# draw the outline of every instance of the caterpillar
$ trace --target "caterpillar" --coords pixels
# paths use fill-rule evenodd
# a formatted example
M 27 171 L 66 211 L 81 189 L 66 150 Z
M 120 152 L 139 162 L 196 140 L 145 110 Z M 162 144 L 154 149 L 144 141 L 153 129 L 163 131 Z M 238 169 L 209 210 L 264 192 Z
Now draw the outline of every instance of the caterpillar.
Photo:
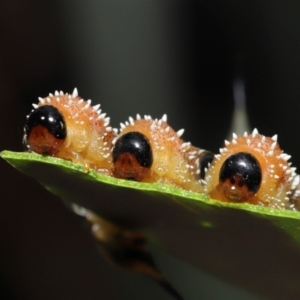
M 202 150 L 191 145 L 191 143 L 186 143 L 180 138 L 184 131 L 183 129 L 176 132 L 171 128 L 167 122 L 167 116 L 166 114 L 160 119 L 152 119 L 149 115 L 142 118 L 138 114 L 135 121 L 131 116 L 125 124 L 121 123 L 121 131 L 118 137 L 114 139 L 113 144 L 114 144 L 112 153 L 114 166 L 113 175 L 118 178 L 128 179 L 146 182 L 161 182 L 178 186 L 188 190 L 199 192 L 203 192 L 203 185 L 201 181 L 201 166 L 207 164 L 207 159 L 212 153 Z
M 181 137 L 185 130 L 175 131 L 167 122 L 167 115 L 163 115 L 161 119 L 153 119 L 147 115 L 142 118 L 138 114 L 134 120 L 131 116 L 127 122 L 120 124 L 120 133 L 109 125 L 110 120 L 105 113 L 101 113 L 100 105 L 91 106 L 91 100 L 86 101 L 79 97 L 76 87 L 72 94 L 57 92 L 39 100 L 38 104 L 33 104 L 34 109 L 27 117 L 24 128 L 23 143 L 26 150 L 32 152 L 61 158 L 83 165 L 87 170 L 91 168 L 103 174 L 126 180 L 132 180 L 151 183 L 158 182 L 172 185 L 195 192 L 208 194 L 212 198 L 225 202 L 248 203 L 282 209 L 300 210 L 300 178 L 296 173 L 296 168 L 289 163 L 290 156 L 282 151 L 277 141 L 277 135 L 270 137 L 262 136 L 255 128 L 249 136 L 246 132 L 241 137 L 233 133 L 233 138 L 230 142 L 225 140 L 225 147 L 220 149 L 220 153 L 215 155 L 211 152 L 195 147 L 189 142 L 184 142 Z
M 226 202 L 244 203 L 244 202 L 282 209 L 294 209 L 294 205 L 292 200 L 294 192 L 299 182 L 299 176 L 295 174 L 296 169 L 288 162 L 290 156 L 282 151 L 277 141 L 277 135 L 270 137 L 266 137 L 258 133 L 257 128 L 249 135 L 245 132 L 243 136 L 238 136 L 233 133 L 233 138 L 230 142 L 225 140 L 225 147 L 220 149 L 220 154 L 216 155 L 211 166 L 207 171 L 205 177 L 206 186 L 205 191 L 214 199 Z
M 110 118 L 106 117 L 106 113 L 101 113 L 100 105 L 91 106 L 91 100 L 86 101 L 79 97 L 76 87 L 72 94 L 65 94 L 57 91 L 45 98 L 39 98 L 39 104 L 33 104 L 34 109 L 27 117 L 24 128 L 23 145 L 27 151 L 34 152 L 44 155 L 59 157 L 82 165 L 87 169 L 92 168 L 103 174 L 111 175 L 112 166 L 111 147 L 117 131 L 109 125 Z

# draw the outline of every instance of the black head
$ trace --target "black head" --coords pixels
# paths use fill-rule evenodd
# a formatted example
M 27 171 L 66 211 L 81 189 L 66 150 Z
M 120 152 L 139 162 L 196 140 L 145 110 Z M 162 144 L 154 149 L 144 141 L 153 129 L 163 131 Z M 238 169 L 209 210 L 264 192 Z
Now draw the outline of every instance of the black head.
M 33 128 L 39 125 L 47 129 L 55 138 L 60 139 L 65 139 L 67 134 L 65 121 L 63 116 L 57 108 L 51 105 L 43 105 L 35 109 L 29 116 L 25 124 L 24 129 L 26 136 L 28 136 Z
M 66 124 L 63 116 L 57 108 L 53 106 L 49 105 L 44 105 L 38 107 L 28 116 L 24 127 L 24 131 L 23 144 L 25 149 L 29 151 L 33 151 L 40 154 L 47 155 L 54 155 L 58 152 L 65 140 L 67 133 Z
M 232 155 L 225 160 L 222 166 L 220 171 L 219 178 L 220 184 L 226 181 L 230 181 L 228 183 L 237 187 L 241 187 L 245 186 L 250 193 L 255 194 L 259 189 L 261 184 L 262 178 L 262 172 L 261 167 L 258 161 L 255 156 L 249 153 L 245 152 L 239 152 Z
M 138 132 L 128 132 L 120 137 L 117 141 L 114 147 L 112 155 L 113 157 L 113 162 L 116 162 L 120 155 L 127 153 L 133 155 L 142 167 L 149 168 L 151 167 L 153 162 L 153 158 L 151 146 L 149 141 L 142 133 Z
M 150 169 L 152 165 L 153 161 L 153 156 L 151 146 L 149 141 L 142 133 L 138 132 L 128 132 L 120 137 L 117 141 L 112 152 L 114 167 L 113 171 L 113 175 L 118 178 L 126 179 L 130 180 L 141 181 L 150 174 Z
M 205 178 L 205 173 L 206 175 L 205 169 L 208 169 L 214 158 L 214 154 L 211 152 L 207 151 L 203 151 L 200 155 L 199 161 L 200 169 L 200 178 L 203 179 Z

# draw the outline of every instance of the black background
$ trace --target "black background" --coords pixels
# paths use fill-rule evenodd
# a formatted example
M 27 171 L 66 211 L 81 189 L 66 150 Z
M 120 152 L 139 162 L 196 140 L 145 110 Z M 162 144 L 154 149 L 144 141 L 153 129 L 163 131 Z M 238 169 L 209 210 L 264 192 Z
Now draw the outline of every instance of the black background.
M 126 1 L 14 1 L 1 1 L 0 11 L 0 149 L 22 151 L 22 129 L 26 115 L 39 96 L 43 97 L 56 90 L 71 92 L 76 85 L 82 98 L 92 99 L 94 104 L 100 103 L 111 118 L 114 127 L 136 113 L 150 114 L 157 118 L 167 112 L 171 126 L 178 130 L 183 127 L 186 131 L 183 138 L 198 146 L 217 152 L 229 130 L 233 106 L 232 83 L 236 76 L 242 76 L 245 82 L 250 125 L 266 135 L 278 134 L 281 147 L 292 156 L 293 164 L 300 166 L 298 129 L 300 122 L 300 3 L 296 1 Z M 0 294 L 0 299 L 102 299 L 119 299 L 120 294 L 131 288 L 131 299 L 140 298 L 127 274 L 112 269 L 96 252 L 91 238 L 81 220 L 66 209 L 57 198 L 51 195 L 33 180 L 16 171 L 3 161 L 0 161 L 1 171 L 0 234 L 0 278 L 2 282 Z M 145 278 L 139 281 L 140 291 L 147 282 Z

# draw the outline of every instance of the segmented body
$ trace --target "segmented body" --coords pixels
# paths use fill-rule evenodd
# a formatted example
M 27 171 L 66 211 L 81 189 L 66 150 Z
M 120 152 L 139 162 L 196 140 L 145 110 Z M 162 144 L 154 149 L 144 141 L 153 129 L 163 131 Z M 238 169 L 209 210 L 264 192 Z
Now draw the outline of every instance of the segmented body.
M 148 163 L 148 173 L 145 169 L 140 171 L 145 172 L 141 178 L 137 175 L 138 181 L 151 182 L 161 182 L 175 185 L 185 189 L 199 192 L 203 192 L 203 186 L 200 180 L 200 176 L 199 159 L 203 151 L 193 146 L 189 143 L 184 143 L 180 137 L 183 133 L 183 129 L 176 132 L 171 128 L 167 122 L 167 116 L 165 115 L 160 119 L 153 120 L 150 116 L 146 116 L 143 120 L 138 114 L 136 120 L 129 118 L 129 121 L 124 124 L 121 123 L 121 131 L 117 139 L 113 142 L 118 145 L 118 139 L 127 134 L 133 132 L 137 132 L 146 137 L 151 149 L 152 163 L 150 167 Z M 119 155 L 115 159 L 114 176 L 127 179 L 131 171 L 136 175 L 140 172 L 139 166 L 135 163 L 133 169 L 130 165 L 131 158 L 123 160 L 124 164 L 119 162 Z M 134 155 L 130 154 L 135 160 Z
M 65 159 L 83 165 L 88 169 L 93 168 L 102 173 L 107 174 L 111 174 L 112 167 L 111 146 L 116 133 L 109 124 L 109 118 L 105 118 L 105 114 L 101 114 L 100 105 L 91 106 L 91 100 L 85 101 L 78 96 L 77 88 L 72 94 L 64 94 L 63 92 L 52 94 L 45 98 L 39 98 L 39 103 L 33 105 L 34 109 L 28 117 L 24 129 L 24 135 L 23 142 L 27 150 L 36 152 L 45 155 L 49 155 Z M 61 121 L 57 124 L 56 128 L 53 128 L 53 123 L 50 122 L 53 120 L 53 111 L 61 117 Z M 64 129 L 65 135 L 60 133 Z M 46 117 L 47 122 L 43 123 Z
M 232 142 L 225 141 L 225 147 L 220 150 L 220 154 L 216 155 L 211 167 L 206 174 L 206 191 L 212 198 L 227 202 L 245 202 L 283 209 L 294 209 L 291 199 L 294 191 L 299 181 L 299 177 L 296 175 L 295 170 L 288 161 L 291 158 L 281 150 L 277 142 L 277 135 L 270 137 L 261 136 L 256 129 L 249 135 L 246 133 L 242 136 L 233 135 Z M 249 169 L 249 164 L 252 164 Z
M 81 164 L 87 169 L 93 168 L 101 173 L 119 178 L 147 182 L 160 182 L 173 185 L 196 192 L 209 194 L 211 198 L 226 202 L 248 203 L 283 209 L 295 209 L 300 210 L 300 178 L 295 172 L 295 168 L 287 161 L 291 158 L 281 150 L 277 142 L 277 135 L 270 137 L 266 137 L 258 133 L 256 129 L 250 135 L 246 133 L 242 136 L 233 135 L 233 140 L 225 142 L 225 147 L 220 150 L 220 154 L 214 156 L 211 152 L 199 149 L 182 140 L 183 129 L 176 132 L 168 125 L 166 114 L 160 119 L 153 119 L 149 116 L 141 118 L 138 114 L 136 120 L 130 117 L 128 121 L 121 125 L 120 134 L 108 124 L 110 120 L 99 109 L 100 105 L 91 106 L 91 100 L 86 101 L 80 98 L 76 88 L 72 94 L 57 93 L 51 94 L 45 98 L 39 98 L 39 104 L 33 104 L 34 109 L 28 117 L 24 129 L 23 142 L 26 150 L 57 157 Z

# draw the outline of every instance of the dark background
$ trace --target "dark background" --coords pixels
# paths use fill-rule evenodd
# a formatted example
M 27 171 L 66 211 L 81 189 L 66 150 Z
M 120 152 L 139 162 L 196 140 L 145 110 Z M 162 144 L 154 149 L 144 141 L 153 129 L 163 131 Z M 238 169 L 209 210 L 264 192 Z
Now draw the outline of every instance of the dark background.
M 229 1 L 107 1 L 23 1 L 14 0 L 0 2 L 0 149 L 22 151 L 22 129 L 25 117 L 31 111 L 31 103 L 55 90 L 70 92 L 77 86 L 81 96 L 101 105 L 111 118 L 114 127 L 136 113 L 147 114 L 158 117 L 167 112 L 171 126 L 176 129 L 185 128 L 184 139 L 189 140 L 195 145 L 217 152 L 229 130 L 233 107 L 232 82 L 239 75 L 245 80 L 250 125 L 266 135 L 278 134 L 281 147 L 290 154 L 295 165 L 300 165 L 298 129 L 300 116 L 300 3 L 296 1 Z M 59 200 L 34 181 L 13 169 L 5 161 L 0 161 L 1 173 L 0 229 L 0 261 L 1 299 L 120 299 L 120 294 L 125 299 L 147 299 L 148 279 L 114 270 L 96 253 L 93 242 L 81 220 L 66 209 Z M 219 298 L 208 283 L 203 290 L 203 295 Z M 234 293 L 229 287 L 228 297 Z

